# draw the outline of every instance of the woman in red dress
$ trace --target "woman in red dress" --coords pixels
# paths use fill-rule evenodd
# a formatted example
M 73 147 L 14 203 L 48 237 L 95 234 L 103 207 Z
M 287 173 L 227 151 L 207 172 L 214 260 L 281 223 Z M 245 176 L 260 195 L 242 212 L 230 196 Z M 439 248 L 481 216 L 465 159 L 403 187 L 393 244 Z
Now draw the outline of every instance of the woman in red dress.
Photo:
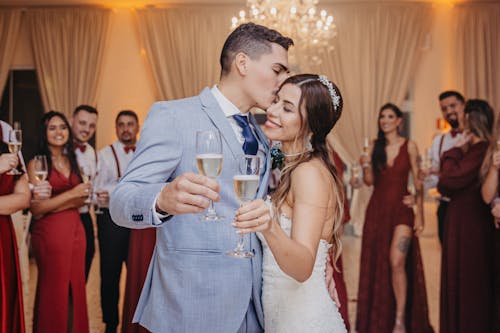
M 1 141 L 0 136 L 0 333 L 25 332 L 22 285 L 20 274 L 18 251 L 15 233 L 10 214 L 25 208 L 29 207 L 30 195 L 27 178 L 24 174 L 14 176 L 7 173 L 11 169 L 17 167 L 18 171 L 22 172 L 17 155 L 9 153 L 7 144 Z
M 32 225 L 32 234 L 31 241 L 38 268 L 38 277 L 33 320 L 33 332 L 60 332 L 89 333 L 86 299 L 84 264 L 85 256 L 85 235 L 77 208 L 83 205 L 89 194 L 90 188 L 89 184 L 83 184 L 72 145 L 72 137 L 69 125 L 64 115 L 58 112 L 50 111 L 42 119 L 42 134 L 39 153 L 46 156 L 48 164 L 48 180 L 52 188 L 52 195 L 49 199 L 32 201 L 31 210 L 36 221 Z M 28 167 L 30 179 L 35 179 L 33 160 Z
M 500 332 L 500 178 L 500 144 L 498 143 L 500 139 L 500 117 L 497 117 L 494 131 L 483 163 L 481 169 L 480 177 L 482 181 L 481 193 L 484 201 L 492 207 L 491 212 L 494 218 L 494 224 L 495 230 L 493 231 L 494 245 L 494 263 L 498 263 L 493 266 L 494 272 L 495 308 L 494 316 L 495 320 L 495 332 Z
M 148 331 L 137 323 L 132 323 L 133 318 L 147 273 L 154 249 L 156 240 L 156 228 L 149 228 L 145 229 L 133 229 L 130 234 L 128 255 L 127 260 L 127 274 L 124 301 L 122 321 L 122 333 L 148 333 Z
M 466 131 L 453 148 L 445 152 L 442 156 L 438 187 L 439 192 L 451 198 L 446 212 L 442 253 L 441 291 L 440 308 L 440 333 L 490 332 L 494 331 L 494 319 L 493 315 L 494 303 L 493 270 L 498 263 L 493 261 L 493 244 L 494 222 L 489 207 L 483 200 L 481 196 L 480 170 L 490 141 L 494 115 L 490 106 L 483 100 L 469 100 L 465 107 L 465 127 Z
M 419 333 L 434 332 L 429 323 L 426 292 L 418 236 L 423 229 L 423 204 L 421 184 L 417 179 L 418 169 L 417 162 L 418 150 L 416 144 L 400 136 L 398 129 L 402 122 L 402 112 L 394 104 L 386 104 L 380 109 L 378 121 L 378 136 L 374 144 L 371 155 L 363 155 L 360 160 L 363 167 L 363 180 L 366 185 L 374 185 L 374 190 L 368 205 L 363 230 L 357 312 L 357 332 L 362 333 L 402 333 L 406 332 Z M 413 175 L 417 192 L 417 214 L 402 201 L 408 194 L 407 186 L 410 171 Z

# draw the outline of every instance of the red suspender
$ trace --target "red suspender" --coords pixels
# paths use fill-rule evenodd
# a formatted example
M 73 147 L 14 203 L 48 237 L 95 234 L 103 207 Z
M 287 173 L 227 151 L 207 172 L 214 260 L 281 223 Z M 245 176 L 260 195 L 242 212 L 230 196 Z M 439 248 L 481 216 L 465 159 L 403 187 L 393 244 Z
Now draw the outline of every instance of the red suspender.
M 438 156 L 441 157 L 442 148 L 445 134 L 442 134 L 441 137 L 440 143 L 439 145 Z
M 117 154 L 113 145 L 110 145 L 110 147 L 114 156 L 115 161 L 117 170 L 118 179 L 122 178 L 121 177 L 121 173 L 120 169 L 119 162 L 117 155 Z

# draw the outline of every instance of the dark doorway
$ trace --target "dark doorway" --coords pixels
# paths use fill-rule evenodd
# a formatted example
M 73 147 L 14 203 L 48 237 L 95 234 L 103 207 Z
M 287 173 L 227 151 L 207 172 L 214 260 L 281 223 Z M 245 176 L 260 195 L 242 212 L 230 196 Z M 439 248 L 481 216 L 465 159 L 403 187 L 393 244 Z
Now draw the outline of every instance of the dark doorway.
M 23 140 L 22 151 L 26 164 L 33 158 L 38 149 L 38 143 L 40 123 L 41 118 L 44 112 L 36 74 L 36 72 L 33 68 L 28 70 L 13 70 L 11 71 L 0 101 L 0 119 L 12 125 L 18 121 L 23 132 Z

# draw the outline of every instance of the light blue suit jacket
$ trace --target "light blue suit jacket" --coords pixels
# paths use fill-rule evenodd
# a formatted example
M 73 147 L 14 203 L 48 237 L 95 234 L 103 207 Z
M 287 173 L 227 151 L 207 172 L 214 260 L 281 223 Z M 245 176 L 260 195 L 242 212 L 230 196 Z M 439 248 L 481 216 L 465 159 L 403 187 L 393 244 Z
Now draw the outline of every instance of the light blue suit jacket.
M 153 332 L 200 332 L 235 333 L 240 326 L 252 299 L 262 328 L 263 324 L 262 306 L 260 302 L 262 252 L 260 243 L 254 234 L 244 236 L 246 248 L 255 252 L 254 259 L 237 259 L 226 256 L 225 252 L 235 247 L 238 237 L 231 224 L 239 203 L 233 191 L 232 178 L 237 172 L 236 157 L 244 153 L 231 126 L 210 90 L 206 88 L 200 95 L 182 100 L 154 103 L 143 126 L 135 154 L 119 184 L 111 196 L 110 210 L 113 221 L 121 226 L 139 229 L 153 226 L 153 206 L 155 198 L 165 183 L 186 172 L 197 173 L 195 143 L 197 130 L 219 129 L 223 138 L 223 166 L 219 179 L 221 201 L 214 204 L 218 213 L 225 216 L 225 220 L 214 222 L 200 221 L 198 215 L 190 214 L 175 216 L 158 228 L 156 245 L 134 319 Z M 262 198 L 266 195 L 270 167 L 269 147 L 253 116 L 249 117 L 257 131 L 259 141 L 266 149 L 266 159 L 257 196 Z

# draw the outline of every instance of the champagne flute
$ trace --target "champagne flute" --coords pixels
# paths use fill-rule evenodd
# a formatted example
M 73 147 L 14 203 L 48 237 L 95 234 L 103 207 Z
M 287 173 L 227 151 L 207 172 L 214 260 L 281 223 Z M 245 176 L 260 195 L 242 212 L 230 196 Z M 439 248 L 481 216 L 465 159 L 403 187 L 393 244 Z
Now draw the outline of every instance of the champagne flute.
M 92 171 L 89 165 L 83 165 L 81 166 L 80 167 L 80 171 L 83 183 L 87 184 L 91 184 L 92 178 Z M 90 190 L 88 194 L 88 198 L 84 201 L 86 204 L 91 204 L 92 190 Z
M 94 207 L 94 213 L 97 214 L 101 214 L 104 212 L 101 210 L 101 206 L 99 202 L 99 193 L 103 191 L 101 187 L 102 187 L 102 181 L 98 174 L 95 175 L 92 187 L 93 191 Z
M 369 139 L 368 137 L 364 137 L 363 143 L 362 154 L 364 156 L 369 156 Z M 365 162 L 362 165 L 362 167 L 366 167 L 369 166 L 369 163 Z
M 360 188 L 362 186 L 361 171 L 360 165 L 358 163 L 354 163 L 351 167 L 351 177 L 349 182 L 353 188 L 354 189 Z
M 35 155 L 33 159 L 34 174 L 35 178 L 38 183 L 42 182 L 46 180 L 48 175 L 48 167 L 47 160 L 45 155 Z
M 254 199 L 259 186 L 260 176 L 260 160 L 258 156 L 254 155 L 243 155 L 238 159 L 238 163 L 240 174 L 235 175 L 233 178 L 233 185 L 235 193 L 239 200 L 241 205 Z M 244 250 L 244 239 L 243 234 L 240 233 L 238 243 L 234 249 L 226 253 L 229 256 L 237 258 L 250 258 L 254 256 L 254 253 Z
M 220 132 L 216 130 L 208 130 L 206 131 L 198 131 L 196 134 L 196 154 L 197 166 L 200 173 L 201 174 L 210 178 L 214 179 L 221 173 L 223 157 L 222 152 L 222 142 Z M 224 217 L 218 215 L 214 207 L 214 203 L 210 199 L 210 205 L 206 214 L 199 218 L 202 220 L 214 221 L 224 219 Z
M 15 130 L 10 130 L 9 133 L 8 148 L 10 153 L 18 155 L 21 149 L 22 145 L 22 131 L 18 129 L 13 129 Z M 16 168 L 12 168 L 7 174 L 12 175 L 17 175 L 21 174 Z
M 418 156 L 417 163 L 418 161 L 420 171 L 425 175 L 424 180 L 430 175 L 432 168 L 432 160 L 431 156 L 430 149 L 425 149 L 423 154 L 420 156 Z

